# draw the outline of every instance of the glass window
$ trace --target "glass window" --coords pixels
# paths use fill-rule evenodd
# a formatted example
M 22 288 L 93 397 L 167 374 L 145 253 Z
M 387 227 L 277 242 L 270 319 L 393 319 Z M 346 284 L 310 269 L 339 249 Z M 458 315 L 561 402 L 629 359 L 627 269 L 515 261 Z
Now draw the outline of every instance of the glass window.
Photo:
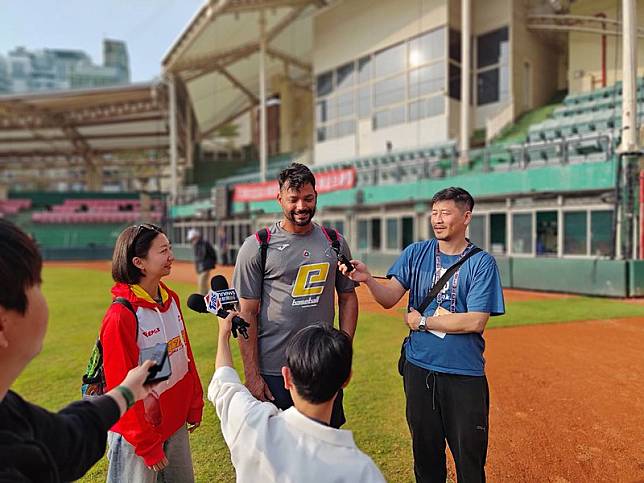
M 323 126 L 317 128 L 317 142 L 323 142 L 330 138 L 328 136 L 327 133 L 327 127 Z
M 486 239 L 485 234 L 485 225 L 486 215 L 473 215 L 469 227 L 469 237 L 470 241 L 481 248 L 486 249 L 485 242 Z
M 358 220 L 358 250 L 366 250 L 368 247 L 368 220 Z
M 490 215 L 490 252 L 493 254 L 504 254 L 506 251 L 506 213 L 496 213 Z
M 343 117 L 352 116 L 354 113 L 354 95 L 353 91 L 343 94 L 337 96 L 337 117 Z
M 340 234 L 344 234 L 344 221 L 340 220 L 336 220 L 334 223 L 334 227 Z
M 431 61 L 443 58 L 445 55 L 445 32 L 444 28 L 439 28 L 410 40 L 409 47 L 409 63 L 410 67 L 422 65 Z
M 403 249 L 414 242 L 414 225 L 412 217 L 403 217 L 401 221 L 402 221 L 402 245 L 401 249 Z
M 328 97 L 326 106 L 327 118 L 328 121 L 336 119 L 338 116 L 338 97 L 334 96 L 334 97 L 329 98 Z
M 371 249 L 376 250 L 381 250 L 381 219 L 371 219 Z
M 317 76 L 316 89 L 316 93 L 317 97 L 321 97 L 330 94 L 333 90 L 333 72 L 327 72 Z
M 460 67 L 450 62 L 449 65 L 449 81 L 448 88 L 449 96 L 454 99 L 461 100 L 461 71 Z
M 412 101 L 409 105 L 409 120 L 414 121 L 420 119 L 439 115 L 444 113 L 444 100 L 443 96 L 434 96 L 429 98 Z
M 378 112 L 374 115 L 373 120 L 373 128 L 374 130 L 401 123 L 405 122 L 405 111 L 404 105 Z
M 571 255 L 587 255 L 587 211 L 577 211 L 575 212 L 564 212 L 564 254 Z
M 532 252 L 532 213 L 526 213 L 524 214 L 514 214 L 512 220 L 512 249 L 513 253 L 528 254 Z
M 504 63 L 508 63 L 509 51 L 508 30 L 507 26 L 502 28 L 482 35 L 477 37 L 477 50 L 478 60 L 477 64 L 478 68 Z
M 369 85 L 358 88 L 358 116 L 362 119 L 371 116 L 371 86 Z
M 336 89 L 341 89 L 353 86 L 355 79 L 355 72 L 354 63 L 350 62 L 341 66 L 336 69 Z
M 366 56 L 359 59 L 358 64 L 358 82 L 361 83 L 371 80 L 371 75 L 372 65 L 370 56 Z
M 406 43 L 400 43 L 400 44 L 390 47 L 375 54 L 375 77 L 382 77 L 403 71 L 406 66 Z
M 477 105 L 483 105 L 500 101 L 500 92 L 499 69 L 497 68 L 477 73 Z
M 325 99 L 316 101 L 316 120 L 319 125 L 328 121 L 327 102 L 329 102 Z
M 386 248 L 394 250 L 398 249 L 398 219 L 394 218 L 390 218 L 386 220 Z
M 600 211 L 591 211 L 591 256 L 609 256 L 613 253 L 611 242 L 612 244 L 613 218 L 613 211 L 609 210 L 604 210 Z
M 445 86 L 445 64 L 441 62 L 417 69 L 410 72 L 409 84 L 409 97 L 414 98 L 442 91 Z
M 345 120 L 337 123 L 336 126 L 336 137 L 342 137 L 355 134 L 355 120 Z
M 405 99 L 405 75 L 400 75 L 395 77 L 383 80 L 374 84 L 374 107 L 381 107 L 400 102 Z
M 537 256 L 550 256 L 557 255 L 557 232 L 558 230 L 557 211 L 548 211 L 546 212 L 537 212 L 536 217 L 536 252 Z

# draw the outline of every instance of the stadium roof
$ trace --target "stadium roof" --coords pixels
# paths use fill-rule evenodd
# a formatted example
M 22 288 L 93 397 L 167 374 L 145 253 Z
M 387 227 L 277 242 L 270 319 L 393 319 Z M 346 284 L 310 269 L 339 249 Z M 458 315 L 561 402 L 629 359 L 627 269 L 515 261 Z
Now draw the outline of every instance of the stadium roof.
M 166 74 L 174 74 L 185 83 L 193 104 L 201 136 L 206 137 L 220 127 L 234 120 L 259 104 L 260 79 L 259 72 L 260 57 L 261 19 L 265 18 L 266 57 L 265 68 L 267 84 L 273 74 L 285 74 L 298 83 L 309 85 L 311 80 L 313 36 L 312 17 L 317 10 L 330 4 L 329 0 L 210 0 L 203 5 L 163 59 L 163 67 Z
M 155 151 L 160 163 L 168 163 L 169 134 L 168 111 L 168 89 L 164 83 L 143 83 L 114 87 L 0 96 L 0 161 L 3 169 L 32 169 L 40 161 L 56 162 L 55 167 L 82 166 L 100 171 L 99 167 L 119 163 L 118 153 L 138 151 Z M 179 152 L 186 158 L 186 132 L 194 122 L 189 106 L 184 105 L 188 97 L 179 92 L 177 113 L 178 141 Z M 149 163 L 144 159 L 139 159 L 140 163 Z

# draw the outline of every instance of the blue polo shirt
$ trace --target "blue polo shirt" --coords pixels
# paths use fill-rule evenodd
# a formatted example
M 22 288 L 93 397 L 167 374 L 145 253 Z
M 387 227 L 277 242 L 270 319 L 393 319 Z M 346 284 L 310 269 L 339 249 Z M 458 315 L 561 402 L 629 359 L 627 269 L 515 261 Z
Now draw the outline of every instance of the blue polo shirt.
M 494 258 L 488 252 L 482 251 L 468 259 L 450 279 L 437 298 L 428 306 L 423 315 L 431 317 L 437 309 L 439 297 L 443 308 L 459 313 L 470 312 L 486 312 L 493 316 L 500 315 L 505 312 L 502 288 L 498 269 Z M 406 357 L 409 362 L 429 370 L 453 374 L 480 376 L 484 375 L 484 356 L 485 342 L 481 334 L 476 333 L 458 334 L 447 334 L 443 339 L 431 333 L 413 331 L 406 347 Z M 438 241 L 434 239 L 415 243 L 407 247 L 389 270 L 387 276 L 396 278 L 409 293 L 408 307 L 416 307 L 420 305 L 432 286 L 436 269 L 436 253 L 440 254 L 440 267 L 442 273 L 459 259 L 460 255 L 446 255 L 438 252 Z

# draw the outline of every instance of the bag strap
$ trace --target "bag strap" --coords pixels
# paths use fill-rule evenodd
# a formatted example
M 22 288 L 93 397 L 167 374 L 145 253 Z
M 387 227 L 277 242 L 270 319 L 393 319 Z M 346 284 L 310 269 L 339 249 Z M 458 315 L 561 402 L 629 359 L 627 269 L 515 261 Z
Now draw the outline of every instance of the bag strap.
M 136 327 L 135 338 L 138 336 L 139 328 L 139 321 L 136 312 L 133 307 L 129 300 L 123 297 L 116 297 L 112 302 L 112 304 L 119 304 L 125 307 L 134 315 L 136 323 Z
M 422 314 L 455 272 L 471 257 L 482 250 L 478 247 L 474 246 L 471 250 L 450 267 L 431 288 L 428 294 L 416 310 Z
M 271 236 L 270 232 L 266 226 L 255 233 L 255 236 L 259 244 L 260 255 L 261 257 L 262 279 L 264 277 L 267 255 L 267 250 L 270 240 Z
M 269 244 L 271 236 L 270 231 L 267 226 L 255 232 L 255 236 L 259 244 L 260 255 L 261 265 L 261 272 L 262 280 L 260 296 L 260 304 L 263 297 L 263 282 L 265 275 L 266 264 L 267 258 L 267 251 Z
M 334 228 L 327 228 L 323 226 L 319 226 L 330 244 L 336 251 L 340 251 L 340 245 L 338 233 Z

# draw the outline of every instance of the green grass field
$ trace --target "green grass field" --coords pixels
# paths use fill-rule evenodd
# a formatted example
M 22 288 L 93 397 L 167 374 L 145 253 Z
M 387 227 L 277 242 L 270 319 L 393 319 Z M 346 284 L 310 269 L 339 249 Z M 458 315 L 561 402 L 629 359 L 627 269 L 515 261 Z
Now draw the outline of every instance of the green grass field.
M 356 338 L 353 379 L 345 394 L 345 407 L 348 423 L 345 428 L 353 431 L 357 443 L 380 467 L 389 482 L 413 482 L 410 440 L 404 417 L 404 401 L 401 378 L 397 375 L 396 366 L 401 341 L 407 332 L 398 313 L 392 311 L 391 315 L 361 314 Z M 34 360 L 12 388 L 29 400 L 52 410 L 57 410 L 79 397 L 80 380 L 104 312 L 110 302 L 111 277 L 108 273 L 89 270 L 46 267 L 43 276 L 43 289 L 50 306 L 50 322 L 42 353 Z M 509 303 L 507 307 L 508 315 L 492 319 L 487 327 L 501 327 L 527 324 L 638 316 L 644 316 L 644 305 L 628 304 L 606 299 L 576 297 L 568 299 Z M 190 437 L 197 482 L 234 482 L 234 473 L 213 406 L 206 403 L 203 425 Z M 184 306 L 184 314 L 202 383 L 207 386 L 213 373 L 216 344 L 216 322 L 214 317 L 193 313 Z M 82 481 L 105 481 L 106 463 L 103 458 Z M 183 301 L 195 290 L 191 284 L 171 284 Z M 234 346 L 237 370 L 241 368 L 238 352 Z

